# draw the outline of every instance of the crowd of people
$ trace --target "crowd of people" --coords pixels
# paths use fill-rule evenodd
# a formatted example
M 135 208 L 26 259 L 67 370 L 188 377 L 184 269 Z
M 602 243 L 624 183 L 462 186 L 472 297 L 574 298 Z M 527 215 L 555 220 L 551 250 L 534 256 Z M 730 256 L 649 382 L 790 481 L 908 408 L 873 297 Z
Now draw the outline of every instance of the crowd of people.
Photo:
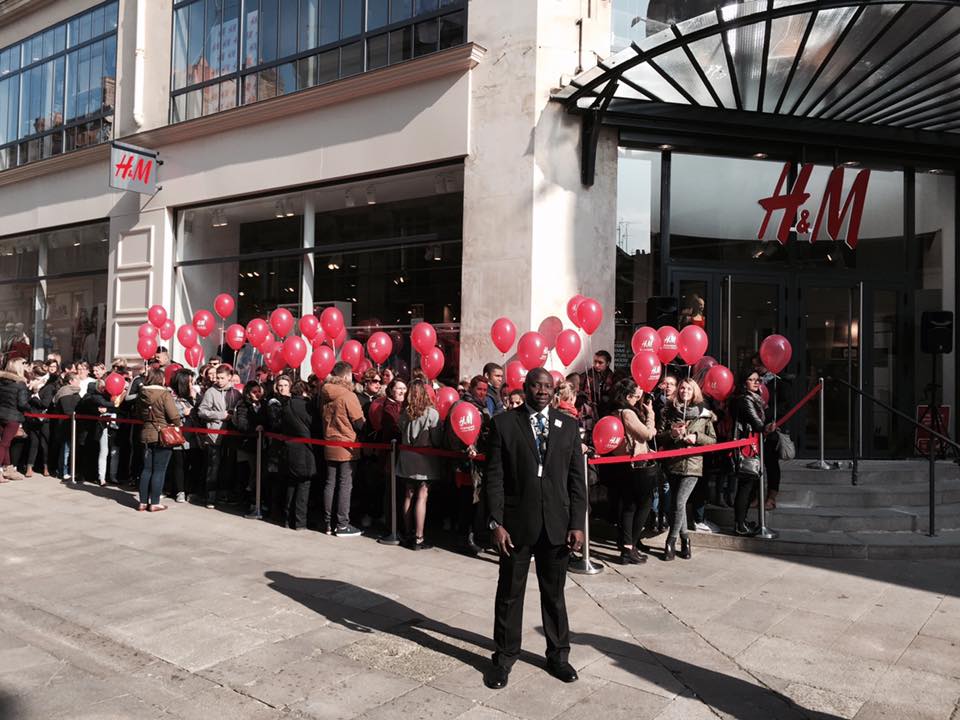
M 338 537 L 352 537 L 375 525 L 391 527 L 391 454 L 361 445 L 396 441 L 397 517 L 405 543 L 413 550 L 428 548 L 428 530 L 441 527 L 456 533 L 462 550 L 475 555 L 488 543 L 483 456 L 489 423 L 495 415 L 524 405 L 524 391 L 506 387 L 503 366 L 489 362 L 478 375 L 460 381 L 458 402 L 474 405 L 483 422 L 477 443 L 466 447 L 436 407 L 440 386 L 418 370 L 403 378 L 388 367 L 355 375 L 350 365 L 338 361 L 328 377 L 301 379 L 291 371 L 275 375 L 263 366 L 254 379 L 242 384 L 231 366 L 214 357 L 196 372 L 172 363 L 165 347 L 142 367 L 131 367 L 120 357 L 110 367 L 80 361 L 64 367 L 56 353 L 32 364 L 12 352 L 0 373 L 0 483 L 52 474 L 65 482 L 126 485 L 139 489 L 137 511 L 158 512 L 168 509 L 162 499 L 236 508 L 300 531 L 310 527 Z M 553 408 L 578 420 L 584 452 L 591 453 L 591 429 L 602 416 L 617 415 L 623 424 L 626 439 L 614 453 L 631 460 L 592 468 L 589 479 L 594 515 L 604 506 L 610 523 L 617 528 L 621 563 L 645 563 L 648 552 L 642 541 L 667 531 L 663 560 L 692 557 L 690 531 L 718 531 L 704 516 L 708 500 L 734 508 L 734 533 L 747 536 L 757 531 L 746 516 L 759 500 L 774 508 L 780 479 L 774 414 L 759 391 L 773 380 L 756 355 L 739 377 L 735 394 L 722 404 L 705 397 L 688 367 L 668 368 L 654 394 L 643 392 L 625 371 L 613 371 L 610 353 L 599 351 L 588 370 L 557 383 Z M 656 450 L 703 447 L 756 433 L 765 434 L 764 462 L 769 493 L 758 500 L 759 459 L 746 452 L 706 452 L 659 460 L 643 458 Z M 105 386 L 109 372 L 124 377 L 124 391 L 114 396 Z M 262 486 L 257 506 L 257 459 Z M 80 415 L 73 434 L 68 415 Z M 334 442 L 329 446 L 303 442 L 311 439 Z

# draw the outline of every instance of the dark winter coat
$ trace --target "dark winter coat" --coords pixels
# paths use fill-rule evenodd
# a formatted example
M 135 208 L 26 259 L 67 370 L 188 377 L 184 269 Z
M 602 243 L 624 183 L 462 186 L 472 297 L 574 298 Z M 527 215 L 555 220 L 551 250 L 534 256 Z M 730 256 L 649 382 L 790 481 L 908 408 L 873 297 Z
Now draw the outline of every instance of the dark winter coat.
M 105 408 L 109 413 L 115 409 L 111 399 L 100 393 L 94 388 L 93 392 L 88 392 L 79 402 L 77 406 L 77 414 L 93 417 L 101 416 L 100 408 Z M 105 423 L 93 420 L 77 420 L 77 440 L 80 445 L 90 444 L 94 445 L 99 442 L 101 430 L 105 427 Z
M 182 420 L 174 400 L 172 392 L 168 387 L 156 385 L 144 385 L 140 390 L 136 406 L 137 417 L 144 422 L 141 431 L 141 441 L 146 445 L 158 443 L 160 431 L 169 425 L 182 426 Z
M 736 398 L 735 423 L 735 437 L 741 439 L 762 431 L 765 425 L 765 415 L 762 398 L 759 393 L 748 391 Z
M 304 438 L 311 438 L 310 430 L 313 419 L 313 407 L 306 397 L 291 397 L 282 408 L 281 433 L 289 437 Z M 316 475 L 317 471 L 316 459 L 311 445 L 297 442 L 285 441 L 286 470 L 289 477 L 298 480 L 310 480 Z
M 266 404 L 262 402 L 255 404 L 245 397 L 235 408 L 231 421 L 232 427 L 241 433 L 255 435 L 258 427 L 268 428 Z M 255 437 L 245 437 L 240 440 L 239 445 L 241 449 L 255 452 L 257 440 Z
M 22 423 L 24 419 L 23 412 L 30 410 L 30 393 L 28 392 L 25 379 L 18 375 L 4 371 L 0 371 L 0 422 L 13 422 Z

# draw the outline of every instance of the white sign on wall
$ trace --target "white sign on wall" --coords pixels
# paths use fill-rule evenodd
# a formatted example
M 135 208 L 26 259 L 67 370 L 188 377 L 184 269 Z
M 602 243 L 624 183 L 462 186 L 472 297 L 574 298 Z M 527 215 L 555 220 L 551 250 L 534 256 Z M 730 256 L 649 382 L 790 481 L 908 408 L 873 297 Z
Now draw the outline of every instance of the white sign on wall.
M 111 147 L 111 156 L 109 178 L 109 186 L 121 190 L 129 190 L 144 194 L 153 195 L 158 191 L 157 180 L 159 160 L 157 151 L 117 142 L 112 142 Z

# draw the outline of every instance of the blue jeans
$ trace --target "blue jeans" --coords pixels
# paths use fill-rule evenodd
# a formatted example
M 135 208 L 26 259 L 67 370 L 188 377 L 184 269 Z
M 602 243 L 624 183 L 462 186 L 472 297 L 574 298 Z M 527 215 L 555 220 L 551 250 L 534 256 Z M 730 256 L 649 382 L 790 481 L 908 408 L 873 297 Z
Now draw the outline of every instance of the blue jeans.
M 140 481 L 140 504 L 156 505 L 160 503 L 160 497 L 164 482 L 167 467 L 172 455 L 172 449 L 163 447 L 158 444 L 145 445 L 144 454 L 144 463 Z

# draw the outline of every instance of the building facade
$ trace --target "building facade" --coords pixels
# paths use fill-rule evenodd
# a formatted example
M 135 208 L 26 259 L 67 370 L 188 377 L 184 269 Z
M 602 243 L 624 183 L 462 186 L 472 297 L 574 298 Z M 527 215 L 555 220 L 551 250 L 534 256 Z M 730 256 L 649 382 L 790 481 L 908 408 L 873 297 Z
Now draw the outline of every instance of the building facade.
M 396 367 L 416 364 L 408 332 L 421 319 L 437 325 L 448 379 L 474 374 L 489 360 L 503 360 L 488 338 L 492 320 L 508 315 L 522 332 L 563 311 L 575 292 L 599 299 L 606 318 L 572 367 L 581 370 L 593 350 L 605 348 L 627 363 L 631 333 L 650 318 L 648 297 L 676 299 L 678 323 L 700 322 L 711 337 L 710 354 L 733 368 L 745 363 L 765 335 L 781 331 L 796 348 L 788 373 L 797 391 L 824 375 L 842 376 L 911 414 L 936 374 L 940 402 L 956 405 L 955 356 L 921 353 L 919 323 L 923 310 L 955 310 L 956 209 L 953 148 L 938 152 L 941 125 L 873 139 L 869 123 L 832 125 L 758 102 L 759 75 L 768 99 L 792 83 L 824 106 L 844 102 L 840 78 L 859 79 L 911 37 L 948 58 L 958 49 L 952 10 L 933 3 L 793 3 L 795 12 L 747 20 L 756 2 L 719 10 L 716 2 L 663 3 L 647 0 L 7 0 L 0 2 L 0 310 L 3 347 L 25 342 L 35 356 L 56 349 L 68 359 L 135 355 L 137 330 L 151 304 L 163 304 L 182 325 L 223 291 L 238 299 L 234 322 L 245 323 L 282 305 L 297 315 L 335 305 L 344 312 L 351 336 L 363 340 L 373 326 L 394 334 Z M 841 232 L 814 244 L 792 232 L 782 245 L 775 237 L 782 211 L 761 240 L 762 199 L 773 195 L 786 163 L 791 188 L 804 162 L 813 166 L 807 182 L 814 212 L 834 167 L 844 167 L 844 199 L 862 170 L 871 170 L 855 250 Z M 828 449 L 842 456 L 857 441 L 866 455 L 911 455 L 909 433 L 889 416 L 833 390 Z M 150 195 L 110 188 L 112 141 L 158 152 L 158 188 Z M 633 52 L 658 68 L 656 81 L 616 72 Z M 912 103 L 927 101 L 910 92 L 889 109 L 910 121 Z M 205 357 L 222 349 L 216 332 L 203 343 Z M 710 39 L 708 27 L 730 21 L 742 23 Z M 854 412 L 862 420 L 857 439 L 849 429 Z M 246 367 L 259 359 L 245 354 L 236 361 Z M 807 69 L 806 53 L 822 62 Z M 690 45 L 675 41 L 699 31 Z

